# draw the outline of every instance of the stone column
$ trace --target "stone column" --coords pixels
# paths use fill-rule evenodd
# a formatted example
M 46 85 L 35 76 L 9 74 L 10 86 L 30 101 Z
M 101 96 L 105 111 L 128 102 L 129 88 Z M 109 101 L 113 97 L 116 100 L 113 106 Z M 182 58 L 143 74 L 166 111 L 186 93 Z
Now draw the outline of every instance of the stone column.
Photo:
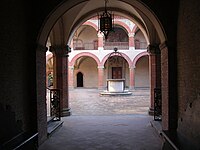
M 129 38 L 129 50 L 134 50 L 135 48 L 134 35 L 136 34 L 132 33 L 130 33 L 128 34 Z
M 69 50 L 68 46 L 64 45 L 55 45 L 50 47 L 50 51 L 53 52 L 55 60 L 55 73 L 54 77 L 56 81 L 54 88 L 60 89 L 61 91 L 60 99 L 61 105 L 61 116 L 68 116 L 70 115 L 70 111 L 68 97 L 68 77 L 67 73 L 68 67 L 68 48 Z
M 104 66 L 98 66 L 98 89 L 102 90 L 103 89 L 103 85 L 104 71 Z
M 38 137 L 38 141 L 39 145 L 44 142 L 47 138 L 47 116 L 46 99 L 46 55 L 47 47 L 40 45 L 38 45 L 36 51 L 36 82 L 37 102 L 37 119 Z
M 161 73 L 160 68 L 160 51 L 158 46 L 157 45 L 153 46 L 155 45 L 149 45 L 148 47 L 148 51 L 150 55 L 149 56 L 149 67 L 150 73 L 149 71 L 150 77 L 150 101 L 151 99 L 150 103 L 149 114 L 152 115 L 153 115 L 154 111 L 154 89 L 157 88 L 161 88 L 161 78 L 160 71 Z
M 69 82 L 68 83 L 69 89 L 73 89 L 74 87 L 74 66 L 68 66 L 68 80 Z
M 134 90 L 135 86 L 135 66 L 131 66 L 129 69 L 130 75 L 130 83 L 129 88 L 130 90 Z
M 103 50 L 103 36 L 99 31 L 98 34 L 98 50 Z

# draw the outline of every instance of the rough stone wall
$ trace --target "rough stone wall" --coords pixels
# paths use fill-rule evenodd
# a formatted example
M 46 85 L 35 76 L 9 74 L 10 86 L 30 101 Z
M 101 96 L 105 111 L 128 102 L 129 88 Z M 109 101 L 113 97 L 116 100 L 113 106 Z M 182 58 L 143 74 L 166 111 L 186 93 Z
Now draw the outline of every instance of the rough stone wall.
M 199 46 L 200 38 L 200 16 L 199 18 L 200 11 L 199 7 L 200 7 L 200 0 L 190 0 L 192 1 L 185 0 L 181 0 L 180 3 L 179 19 L 178 24 L 178 95 L 179 103 L 178 126 L 178 131 L 181 141 L 183 149 L 200 149 L 200 127 L 199 129 L 200 121 L 200 85 L 199 87 L 200 79 L 200 44 Z

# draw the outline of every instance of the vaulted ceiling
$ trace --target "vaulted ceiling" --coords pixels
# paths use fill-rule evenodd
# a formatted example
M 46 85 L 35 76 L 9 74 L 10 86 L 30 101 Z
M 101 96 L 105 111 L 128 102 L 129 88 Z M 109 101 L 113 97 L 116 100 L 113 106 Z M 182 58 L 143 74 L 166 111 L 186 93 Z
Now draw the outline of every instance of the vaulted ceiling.
M 105 1 L 103 0 L 68 0 L 62 4 L 50 14 L 50 16 L 47 20 L 43 30 L 47 30 L 47 32 L 51 33 L 47 35 L 51 38 L 51 44 L 55 45 L 62 44 L 69 44 L 71 38 L 78 27 L 83 23 L 92 17 L 96 16 L 104 11 Z M 107 4 L 107 10 L 117 15 L 125 17 L 134 22 L 143 33 L 147 40 L 148 38 L 148 43 L 160 43 L 166 40 L 165 34 L 161 25 L 157 18 L 151 10 L 141 2 L 137 0 L 109 0 Z

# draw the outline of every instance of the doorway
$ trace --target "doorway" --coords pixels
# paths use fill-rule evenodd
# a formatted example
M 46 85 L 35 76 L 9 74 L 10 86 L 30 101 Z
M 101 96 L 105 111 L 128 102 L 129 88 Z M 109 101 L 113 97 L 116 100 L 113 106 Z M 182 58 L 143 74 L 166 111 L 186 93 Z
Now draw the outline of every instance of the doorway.
M 83 74 L 80 72 L 78 72 L 77 75 L 77 87 L 83 87 Z

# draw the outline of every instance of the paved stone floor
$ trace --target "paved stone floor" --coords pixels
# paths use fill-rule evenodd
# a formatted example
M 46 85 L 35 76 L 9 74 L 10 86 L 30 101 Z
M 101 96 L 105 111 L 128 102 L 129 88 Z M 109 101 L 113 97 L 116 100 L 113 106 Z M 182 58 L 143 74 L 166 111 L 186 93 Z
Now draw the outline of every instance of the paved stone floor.
M 151 126 L 150 121 L 154 118 L 148 115 L 149 101 L 149 90 L 141 90 L 133 91 L 133 95 L 129 96 L 100 96 L 98 90 L 94 89 L 76 89 L 71 91 L 70 92 L 70 105 L 72 112 L 72 116 L 68 117 L 63 117 L 62 119 L 64 122 L 62 127 L 57 130 L 54 134 L 39 147 L 39 150 L 162 150 L 162 142 L 155 129 Z
M 69 97 L 70 101 L 69 102 L 69 107 L 71 108 L 72 114 L 73 115 L 103 115 L 124 114 L 148 114 L 148 110 L 150 105 L 150 94 L 149 90 L 138 90 L 132 91 L 133 95 L 121 96 L 102 96 L 98 93 L 101 93 L 96 89 L 83 89 L 79 88 L 81 89 L 75 89 L 70 91 Z

